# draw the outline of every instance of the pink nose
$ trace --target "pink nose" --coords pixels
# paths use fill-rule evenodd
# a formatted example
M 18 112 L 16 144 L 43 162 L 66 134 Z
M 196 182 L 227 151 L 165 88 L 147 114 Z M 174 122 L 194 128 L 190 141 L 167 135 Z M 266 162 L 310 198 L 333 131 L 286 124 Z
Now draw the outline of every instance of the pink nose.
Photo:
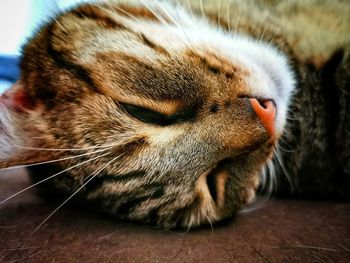
M 275 135 L 275 126 L 276 108 L 274 102 L 271 100 L 258 101 L 257 99 L 253 98 L 250 99 L 252 107 L 264 126 L 270 135 L 273 136 Z

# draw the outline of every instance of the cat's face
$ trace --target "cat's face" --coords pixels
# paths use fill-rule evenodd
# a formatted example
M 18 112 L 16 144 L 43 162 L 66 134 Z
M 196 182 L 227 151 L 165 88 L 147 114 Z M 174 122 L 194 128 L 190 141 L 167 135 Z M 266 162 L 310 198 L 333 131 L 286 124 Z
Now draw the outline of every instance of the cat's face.
M 56 164 L 61 171 L 67 169 L 67 173 L 58 175 L 51 180 L 52 184 L 66 192 L 72 193 L 77 190 L 88 200 L 97 201 L 104 210 L 120 218 L 160 224 L 166 227 L 181 226 L 188 227 L 217 221 L 231 216 L 240 208 L 252 199 L 259 181 L 259 171 L 271 156 L 276 141 L 283 131 L 290 94 L 293 87 L 293 78 L 285 59 L 272 48 L 259 42 L 222 32 L 217 28 L 175 6 L 154 4 L 150 7 L 152 11 L 146 7 L 107 5 L 100 6 L 86 5 L 60 16 L 36 35 L 24 49 L 21 83 L 27 97 L 32 99 L 26 126 L 32 126 L 33 147 L 83 149 L 77 152 L 61 151 L 55 153 L 54 158 L 68 158 Z M 262 104 L 269 100 L 275 110 L 271 127 L 267 128 L 264 118 L 256 113 L 249 98 L 257 98 Z M 75 155 L 81 156 L 77 158 L 69 158 Z

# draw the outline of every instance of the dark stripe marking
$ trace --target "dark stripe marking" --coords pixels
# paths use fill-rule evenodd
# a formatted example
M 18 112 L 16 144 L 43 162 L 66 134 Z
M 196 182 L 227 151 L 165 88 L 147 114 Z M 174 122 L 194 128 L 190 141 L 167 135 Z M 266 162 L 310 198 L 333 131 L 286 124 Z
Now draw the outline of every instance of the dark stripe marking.
M 126 181 L 129 181 L 141 178 L 145 176 L 147 172 L 141 171 L 135 171 L 128 173 L 124 174 L 116 175 L 104 173 L 96 177 L 92 180 L 86 186 L 86 191 L 91 192 L 92 192 L 102 187 L 103 184 L 114 183 Z
M 162 46 L 158 45 L 157 44 L 153 42 L 149 39 L 142 33 L 140 34 L 140 38 L 142 42 L 142 43 L 159 53 L 161 53 L 169 57 L 170 57 L 170 55 L 168 51 L 164 48 Z
M 90 75 L 88 71 L 81 66 L 74 63 L 65 59 L 63 53 L 56 51 L 53 47 L 53 43 L 52 38 L 54 35 L 53 31 L 54 29 L 54 24 L 51 24 L 48 29 L 48 42 L 47 51 L 48 55 L 52 58 L 56 65 L 56 66 L 60 68 L 68 71 L 72 74 L 78 79 L 88 84 L 89 88 L 95 92 L 96 92 L 100 93 L 99 89 L 98 89 Z
M 120 205 L 117 211 L 118 214 L 120 215 L 124 215 L 128 214 L 132 211 L 139 205 L 144 202 L 148 200 L 157 199 L 163 196 L 164 194 L 164 190 L 163 186 L 157 186 L 153 193 L 149 195 L 128 198 L 125 202 Z

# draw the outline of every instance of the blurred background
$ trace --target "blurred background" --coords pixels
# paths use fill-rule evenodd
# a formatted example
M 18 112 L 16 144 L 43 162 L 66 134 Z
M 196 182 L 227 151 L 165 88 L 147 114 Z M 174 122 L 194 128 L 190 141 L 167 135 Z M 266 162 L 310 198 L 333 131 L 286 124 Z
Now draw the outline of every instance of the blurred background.
M 55 14 L 85 0 L 1 0 L 0 3 L 0 82 L 0 94 L 13 84 L 19 76 L 18 66 L 21 47 L 29 37 L 30 38 L 37 28 Z

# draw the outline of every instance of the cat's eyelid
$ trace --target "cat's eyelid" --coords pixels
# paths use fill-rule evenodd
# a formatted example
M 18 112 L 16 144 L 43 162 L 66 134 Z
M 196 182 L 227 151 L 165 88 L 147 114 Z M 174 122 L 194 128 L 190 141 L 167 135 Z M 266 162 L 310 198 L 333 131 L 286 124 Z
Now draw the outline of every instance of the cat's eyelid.
M 166 115 L 156 111 L 150 110 L 152 109 L 145 108 L 130 104 L 124 103 L 119 103 L 120 106 L 131 116 L 145 123 L 153 124 L 161 126 L 166 126 L 174 124 L 192 120 L 195 116 L 195 112 L 193 111 L 180 111 L 175 113 L 171 115 Z
M 122 95 L 120 95 L 113 99 L 122 104 L 128 104 L 147 109 L 164 115 L 169 116 L 173 115 L 181 111 L 182 105 L 183 104 L 179 101 L 172 100 L 166 101 L 155 101 L 149 98 L 145 98 L 136 96 Z

